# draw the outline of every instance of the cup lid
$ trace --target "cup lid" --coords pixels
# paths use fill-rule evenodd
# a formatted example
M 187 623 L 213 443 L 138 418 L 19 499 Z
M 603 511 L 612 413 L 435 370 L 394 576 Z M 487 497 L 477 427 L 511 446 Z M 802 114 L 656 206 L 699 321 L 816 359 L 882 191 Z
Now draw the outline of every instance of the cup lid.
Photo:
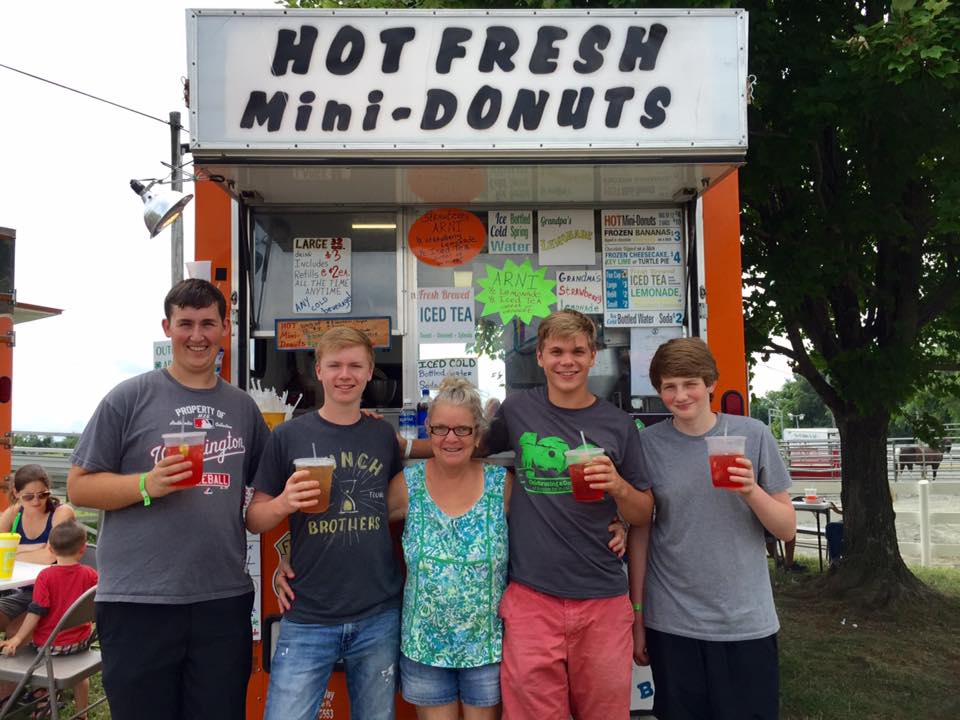
M 335 459 L 331 456 L 323 456 L 319 457 L 312 457 L 298 458 L 293 461 L 295 466 L 306 466 L 304 467 L 335 465 Z

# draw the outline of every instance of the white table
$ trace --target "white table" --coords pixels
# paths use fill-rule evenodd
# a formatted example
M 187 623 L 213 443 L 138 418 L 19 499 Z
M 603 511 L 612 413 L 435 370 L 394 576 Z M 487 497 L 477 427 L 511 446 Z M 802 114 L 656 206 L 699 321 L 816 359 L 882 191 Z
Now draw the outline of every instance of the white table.
M 18 560 L 15 562 L 12 577 L 8 579 L 0 579 L 0 591 L 9 590 L 31 585 L 35 583 L 37 577 L 41 571 L 50 565 L 39 564 Z

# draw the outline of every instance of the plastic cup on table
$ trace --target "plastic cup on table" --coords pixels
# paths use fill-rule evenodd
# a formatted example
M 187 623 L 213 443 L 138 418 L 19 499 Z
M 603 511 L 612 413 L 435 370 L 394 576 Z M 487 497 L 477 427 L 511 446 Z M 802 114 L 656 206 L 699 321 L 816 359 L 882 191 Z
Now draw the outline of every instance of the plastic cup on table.
M 20 541 L 21 537 L 18 533 L 9 532 L 7 533 L 0 533 L 0 579 L 8 579 L 12 577 L 14 567 L 16 558 L 16 551 Z
M 176 454 L 184 455 L 191 464 L 191 476 L 185 480 L 175 483 L 174 486 L 182 487 L 198 485 L 201 481 L 203 472 L 205 440 L 205 431 L 187 431 L 163 434 L 162 437 L 164 445 L 164 457 Z
M 330 506 L 332 477 L 335 466 L 335 459 L 331 456 L 294 459 L 294 466 L 296 471 L 306 470 L 310 472 L 309 479 L 318 482 L 321 493 L 314 504 L 301 508 L 301 512 L 314 514 L 326 512 Z
M 605 455 L 604 449 L 596 447 L 578 447 L 566 451 L 565 456 L 571 481 L 572 493 L 575 499 L 580 502 L 597 502 L 603 499 L 604 491 L 591 488 L 584 475 L 584 468 L 598 457 Z
M 737 462 L 737 458 L 744 457 L 746 436 L 719 435 L 705 437 L 710 467 L 711 480 L 714 487 L 723 488 L 739 488 L 741 484 L 731 480 L 729 471 L 730 467 L 744 467 Z
M 804 497 L 805 501 L 809 504 L 816 504 L 818 501 L 818 493 L 816 488 L 805 488 L 804 493 Z

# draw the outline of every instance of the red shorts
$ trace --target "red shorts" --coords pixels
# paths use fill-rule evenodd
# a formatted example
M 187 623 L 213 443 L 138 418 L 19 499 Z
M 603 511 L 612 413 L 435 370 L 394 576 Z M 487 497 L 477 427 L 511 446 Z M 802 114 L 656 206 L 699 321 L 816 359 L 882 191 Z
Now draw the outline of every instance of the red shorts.
M 599 599 L 571 600 L 545 594 L 511 581 L 504 594 L 499 609 L 504 622 L 503 655 L 501 667 L 501 690 L 503 701 L 503 720 L 566 719 L 572 715 L 576 720 L 623 720 L 629 717 L 632 673 L 632 638 L 633 610 L 627 595 Z

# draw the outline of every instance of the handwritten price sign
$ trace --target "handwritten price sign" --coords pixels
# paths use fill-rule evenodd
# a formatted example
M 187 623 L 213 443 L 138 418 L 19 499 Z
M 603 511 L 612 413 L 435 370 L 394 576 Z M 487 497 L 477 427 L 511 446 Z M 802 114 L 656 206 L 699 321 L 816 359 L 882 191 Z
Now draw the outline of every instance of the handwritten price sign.
M 409 246 L 414 255 L 426 264 L 439 267 L 449 267 L 461 265 L 469 261 L 481 251 L 486 241 L 486 230 L 481 220 L 474 214 L 464 210 L 453 208 L 444 208 L 428 212 L 419 218 L 412 226 L 409 235 Z
M 293 312 L 305 314 L 349 313 L 351 309 L 352 282 L 351 277 L 351 239 L 347 238 L 298 237 L 294 239 L 293 280 Z

